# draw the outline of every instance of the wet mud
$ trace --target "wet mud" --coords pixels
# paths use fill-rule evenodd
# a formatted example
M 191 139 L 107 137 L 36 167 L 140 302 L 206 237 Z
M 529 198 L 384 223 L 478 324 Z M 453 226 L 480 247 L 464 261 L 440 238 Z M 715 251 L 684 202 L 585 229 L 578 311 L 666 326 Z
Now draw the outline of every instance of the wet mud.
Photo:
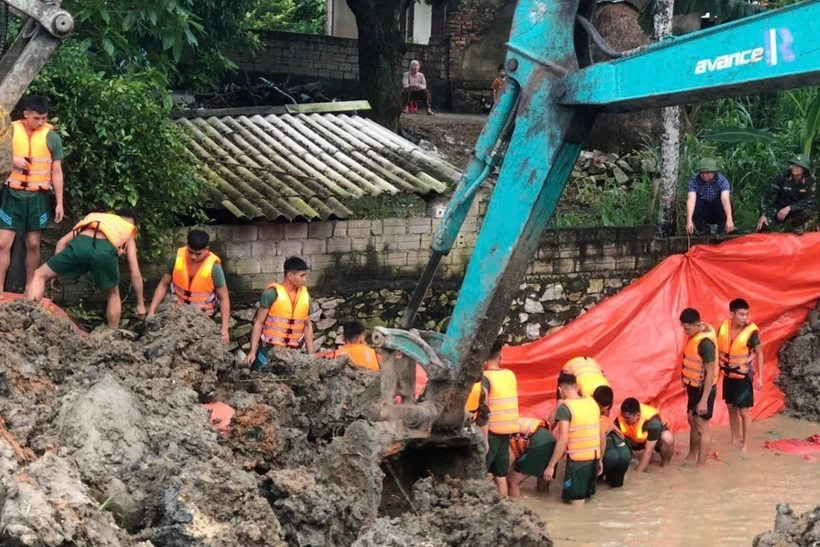
M 788 504 L 779 504 L 776 509 L 775 525 L 772 531 L 761 534 L 754 539 L 753 547 L 799 547 L 820 545 L 820 506 L 801 515 L 796 515 Z
M 810 313 L 798 336 L 782 346 L 779 355 L 780 374 L 776 381 L 778 386 L 783 392 L 785 396 L 786 411 L 790 416 L 820 423 L 820 315 L 816 310 Z
M 99 332 L 80 338 L 68 322 L 20 299 L 0 306 L 0 546 L 111 546 L 168 547 L 207 546 L 478 545 L 489 544 L 550 545 L 542 523 L 532 512 L 500 499 L 482 475 L 481 448 L 475 437 L 460 436 L 454 448 L 409 443 L 401 422 L 374 422 L 373 398 L 378 398 L 378 375 L 352 366 L 346 359 L 320 360 L 287 350 L 275 351 L 263 372 L 253 374 L 219 343 L 218 327 L 193 309 L 159 314 L 140 335 L 125 331 Z M 211 428 L 206 403 L 227 403 L 236 411 L 229 424 Z

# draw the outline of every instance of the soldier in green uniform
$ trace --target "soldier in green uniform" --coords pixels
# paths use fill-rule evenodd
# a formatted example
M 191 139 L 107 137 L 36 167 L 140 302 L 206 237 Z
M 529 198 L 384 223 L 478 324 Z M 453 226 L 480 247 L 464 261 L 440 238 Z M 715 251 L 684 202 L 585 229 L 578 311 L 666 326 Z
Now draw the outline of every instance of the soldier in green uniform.
M 816 178 L 809 172 L 810 166 L 809 158 L 802 154 L 798 154 L 790 161 L 790 169 L 776 176 L 769 186 L 763 193 L 761 197 L 761 214 L 757 226 L 757 231 L 763 231 L 770 227 L 789 222 L 796 233 L 802 233 L 807 223 L 816 217 L 815 201 L 816 189 Z

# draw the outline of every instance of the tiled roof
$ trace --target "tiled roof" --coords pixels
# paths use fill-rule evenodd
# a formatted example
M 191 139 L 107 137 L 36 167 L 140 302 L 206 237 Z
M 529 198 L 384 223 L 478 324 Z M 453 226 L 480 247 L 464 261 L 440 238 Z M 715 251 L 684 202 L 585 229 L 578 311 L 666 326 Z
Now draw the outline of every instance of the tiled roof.
M 187 147 L 197 164 L 212 206 L 228 210 L 237 217 L 253 221 L 302 218 L 307 219 L 347 218 L 353 214 L 344 203 L 361 196 L 410 192 L 422 195 L 432 192 L 443 193 L 457 181 L 460 173 L 450 165 L 428 155 L 419 147 L 369 120 L 350 114 L 297 114 L 246 115 L 182 118 L 177 120 L 188 137 Z

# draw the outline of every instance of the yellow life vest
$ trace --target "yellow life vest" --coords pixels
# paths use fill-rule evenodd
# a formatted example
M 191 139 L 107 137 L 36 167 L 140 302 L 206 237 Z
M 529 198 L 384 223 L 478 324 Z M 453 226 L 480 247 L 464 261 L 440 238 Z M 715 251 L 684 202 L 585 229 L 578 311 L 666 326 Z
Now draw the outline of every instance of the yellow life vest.
M 516 459 L 520 458 L 529 447 L 531 438 L 539 428 L 546 426 L 545 422 L 536 418 L 519 418 L 518 431 L 510 437 L 510 446 Z
M 610 384 L 603 374 L 602 368 L 594 359 L 587 357 L 576 357 L 564 364 L 563 370 L 575 376 L 579 387 L 580 394 L 585 397 L 591 397 L 597 387 L 604 386 L 610 386 Z
M 85 229 L 93 226 L 95 230 L 101 232 L 112 245 L 118 250 L 118 254 L 124 254 L 128 240 L 136 236 L 136 226 L 117 215 L 106 213 L 91 213 L 82 219 L 73 229 L 75 236 Z
M 189 272 L 189 260 L 187 247 L 183 247 L 178 250 L 172 275 L 171 293 L 177 303 L 195 305 L 204 311 L 212 318 L 216 312 L 217 295 L 212 276 L 214 266 L 221 263 L 220 258 L 209 251 L 195 275 L 191 276 Z
M 502 435 L 514 434 L 518 431 L 518 422 L 519 418 L 518 403 L 517 381 L 514 372 L 502 368 L 501 370 L 484 370 L 484 376 L 490 384 L 487 404 L 490 410 L 489 431 L 495 434 Z
M 364 344 L 347 344 L 335 351 L 335 357 L 346 355 L 358 366 L 371 370 L 379 371 L 380 367 L 377 354 L 374 349 Z
M 637 443 L 645 443 L 648 438 L 648 433 L 642 429 L 645 423 L 655 417 L 660 415 L 659 410 L 651 406 L 640 403 L 640 415 L 638 420 L 632 425 L 627 424 L 623 415 L 619 413 L 618 422 L 619 428 L 622 434 L 626 437 Z
M 698 352 L 698 348 L 701 342 L 705 339 L 711 340 L 715 345 L 717 352 L 717 337 L 714 328 L 709 325 L 704 323 L 704 330 L 689 338 L 685 344 L 682 365 L 683 382 L 687 385 L 695 387 L 699 387 L 703 384 L 706 374 L 703 361 Z M 719 372 L 717 358 L 715 364 L 714 384 L 717 384 Z
M 306 287 L 301 287 L 298 292 L 295 301 L 292 301 L 287 289 L 279 283 L 271 283 L 265 290 L 273 288 L 277 291 L 277 297 L 270 308 L 263 327 L 262 338 L 266 344 L 284 347 L 299 348 L 304 337 L 307 323 L 310 319 L 309 300 L 309 295 Z
M 754 354 L 747 345 L 750 338 L 754 333 L 759 331 L 758 327 L 753 323 L 746 325 L 734 340 L 730 340 L 731 334 L 731 320 L 727 319 L 721 325 L 717 334 L 719 362 L 721 370 L 731 379 L 741 379 L 749 376 L 753 370 Z
M 471 420 L 475 422 L 477 418 L 477 414 L 479 409 L 482 390 L 481 382 L 476 382 L 473 386 L 468 396 L 464 409 L 472 414 Z
M 13 131 L 13 155 L 25 157 L 29 162 L 29 168 L 24 170 L 13 168 L 7 181 L 9 187 L 16 190 L 37 191 L 48 191 L 52 189 L 52 154 L 47 145 L 47 136 L 53 129 L 52 125 L 46 124 L 29 136 L 22 121 L 13 121 L 12 125 Z
M 595 460 L 600 457 L 600 409 L 594 399 L 590 397 L 575 399 L 568 399 L 563 402 L 569 409 L 571 413 L 571 420 L 569 426 L 569 435 L 567 445 L 567 455 L 573 461 L 579 462 Z

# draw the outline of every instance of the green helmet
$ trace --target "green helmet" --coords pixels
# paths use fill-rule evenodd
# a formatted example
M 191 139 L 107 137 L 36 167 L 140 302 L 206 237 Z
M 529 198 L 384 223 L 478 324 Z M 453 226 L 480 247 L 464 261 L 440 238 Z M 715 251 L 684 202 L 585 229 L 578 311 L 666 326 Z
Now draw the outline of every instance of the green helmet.
M 804 168 L 804 169 L 809 170 L 810 168 L 810 162 L 808 156 L 801 154 L 797 154 L 791 159 L 790 164 L 797 165 Z
M 717 172 L 718 168 L 717 163 L 714 159 L 710 158 L 702 158 L 698 163 L 695 170 L 699 173 L 704 172 Z

